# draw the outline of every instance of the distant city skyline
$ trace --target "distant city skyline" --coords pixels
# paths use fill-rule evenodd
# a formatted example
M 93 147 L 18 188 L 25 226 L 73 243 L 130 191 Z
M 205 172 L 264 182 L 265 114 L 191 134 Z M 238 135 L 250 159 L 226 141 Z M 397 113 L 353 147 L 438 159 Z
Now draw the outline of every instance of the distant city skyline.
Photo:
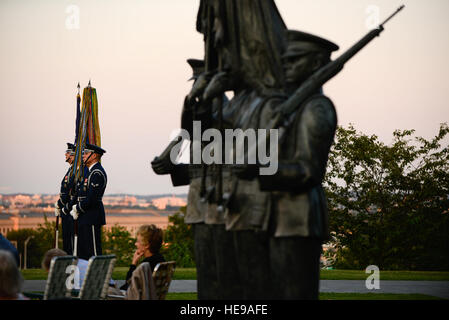
M 172 195 L 181 197 L 182 196 L 187 196 L 187 193 L 173 193 L 167 192 L 169 193 L 151 194 L 143 194 L 123 193 L 118 194 L 110 193 L 105 193 L 105 196 L 128 196 L 147 197 L 153 197 L 170 196 Z M 30 195 L 32 196 L 37 194 L 38 195 L 44 196 L 48 195 L 52 196 L 60 194 L 58 193 L 36 193 L 16 192 L 12 192 L 10 193 L 0 193 L 0 197 L 4 195 L 4 196 L 19 195 Z
M 185 206 L 187 195 L 183 194 L 178 195 L 174 194 L 150 195 L 134 195 L 130 194 L 116 195 L 111 195 L 105 194 L 103 197 L 103 202 L 105 206 L 113 206 L 118 205 L 148 207 L 149 205 L 153 205 L 158 208 L 161 209 L 168 205 L 173 206 Z M 48 205 L 52 208 L 59 197 L 59 194 L 29 194 L 20 193 L 16 194 L 0 194 L 0 210 L 2 205 L 7 204 L 14 207 L 21 206 L 36 206 L 41 204 Z
M 166 228 L 168 224 L 168 216 L 176 212 L 182 207 L 186 205 L 187 197 L 174 195 L 168 196 L 149 196 L 127 195 L 117 196 L 105 195 L 102 200 L 106 210 L 107 224 L 105 228 L 109 230 L 116 224 L 123 226 L 130 232 L 135 232 L 140 225 L 145 224 L 155 224 L 161 227 Z M 49 221 L 55 221 L 54 210 L 54 204 L 60 196 L 58 194 L 50 195 L 44 195 L 40 194 L 28 195 L 21 194 L 15 195 L 8 195 L 0 194 L 0 233 L 7 235 L 9 231 L 27 228 L 35 229 L 45 222 L 45 218 Z
M 191 86 L 191 69 L 185 61 L 190 58 L 202 58 L 204 54 L 203 37 L 195 29 L 199 0 L 105 1 L 2 0 L 0 4 L 0 70 L 0 147 L 3 156 L 0 162 L 0 193 L 57 194 L 61 180 L 68 168 L 64 160 L 65 143 L 74 141 L 75 113 L 77 82 L 84 88 L 90 80 L 97 90 L 102 147 L 107 151 L 102 161 L 108 175 L 106 194 L 187 194 L 188 187 L 172 187 L 170 176 L 158 176 L 152 171 L 150 163 L 167 145 L 171 134 L 179 128 L 183 101 Z M 335 42 L 340 48 L 331 58 L 337 57 L 369 31 L 378 18 L 383 20 L 404 2 L 406 8 L 385 26 L 385 31 L 350 61 L 342 72 L 323 87 L 336 106 L 339 126 L 353 123 L 357 130 L 369 135 L 376 134 L 382 142 L 390 143 L 395 129 L 416 129 L 416 135 L 428 138 L 437 135 L 440 122 L 449 122 L 449 86 L 448 75 L 449 37 L 447 37 L 449 4 L 448 0 L 406 0 L 398 2 L 389 0 L 274 0 L 288 28 L 312 33 Z

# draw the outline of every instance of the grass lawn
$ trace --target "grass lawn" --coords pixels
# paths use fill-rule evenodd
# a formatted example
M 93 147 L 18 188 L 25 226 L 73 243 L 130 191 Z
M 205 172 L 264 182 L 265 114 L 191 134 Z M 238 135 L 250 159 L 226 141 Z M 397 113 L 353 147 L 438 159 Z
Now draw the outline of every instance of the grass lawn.
M 449 272 L 445 271 L 444 272 L 436 271 L 386 271 L 380 270 L 380 280 L 398 280 L 421 281 L 449 281 Z M 320 279 L 325 280 L 366 280 L 369 274 L 365 273 L 365 270 L 321 270 L 320 275 Z
M 47 280 L 47 274 L 45 270 L 41 269 L 28 269 L 26 270 L 21 270 L 23 276 L 25 280 Z M 176 280 L 185 280 L 196 279 L 196 268 L 176 268 L 173 279 Z M 129 268 L 127 267 L 115 267 L 112 276 L 113 279 L 119 280 L 123 280 L 126 278 L 126 274 Z
M 184 293 L 167 293 L 166 298 L 166 300 L 197 300 L 197 293 L 186 293 L 182 292 Z
M 336 293 L 327 292 L 323 293 L 320 293 L 319 298 L 321 300 L 445 300 L 438 297 L 422 294 L 404 294 L 382 293 Z
M 432 296 L 420 294 L 399 294 L 377 293 L 320 293 L 319 298 L 321 300 L 441 300 L 440 298 Z M 197 300 L 197 293 L 168 293 L 165 300 Z
M 380 270 L 380 280 L 411 280 L 424 281 L 422 280 L 431 281 L 449 281 L 449 272 L 445 271 L 444 272 L 430 271 L 384 271 Z M 321 270 L 321 280 L 365 280 L 369 275 L 364 272 L 364 270 Z M 185 280 L 196 279 L 196 268 L 176 268 L 173 280 Z M 26 280 L 44 280 L 48 277 L 46 273 L 43 269 L 29 269 L 21 271 Z M 122 280 L 126 278 L 126 274 L 128 270 L 128 267 L 115 267 L 112 277 L 117 280 Z
M 421 294 L 400 294 L 378 293 L 320 293 L 319 300 L 444 300 L 437 297 Z M 198 300 L 197 293 L 167 293 L 166 300 Z M 41 294 L 43 292 L 38 292 Z
M 175 280 L 189 280 L 196 279 L 196 268 L 176 268 L 175 271 L 173 278 Z M 113 279 L 122 279 L 122 280 L 126 279 L 126 275 L 128 271 L 129 267 L 115 267 L 112 276 Z

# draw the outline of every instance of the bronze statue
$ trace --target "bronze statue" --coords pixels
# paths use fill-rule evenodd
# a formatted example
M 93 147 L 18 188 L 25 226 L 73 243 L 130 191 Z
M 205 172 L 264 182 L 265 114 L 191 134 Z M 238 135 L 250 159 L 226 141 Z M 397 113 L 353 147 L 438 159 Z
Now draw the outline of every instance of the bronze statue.
M 225 128 L 234 128 L 236 119 L 241 115 L 239 108 L 246 108 L 245 104 L 238 103 L 228 104 L 223 94 L 230 90 L 235 91 L 233 101 L 239 101 L 235 96 L 244 97 L 254 88 L 261 92 L 267 93 L 282 89 L 283 81 L 280 54 L 284 44 L 283 37 L 285 26 L 272 0 L 263 2 L 251 0 L 235 1 L 201 0 L 197 22 L 197 30 L 205 35 L 205 72 L 199 76 L 186 100 L 183 115 L 184 120 L 189 118 L 186 106 L 195 105 L 191 110 L 192 119 L 201 120 L 203 129 L 210 127 L 219 129 L 222 133 Z M 193 213 L 187 208 L 186 222 L 192 224 L 194 229 L 198 282 L 198 299 L 245 299 L 244 288 L 240 280 L 239 266 L 233 246 L 233 233 L 225 230 L 225 215 L 219 208 L 223 208 L 223 193 L 229 190 L 232 182 L 230 169 L 219 165 L 202 165 L 202 181 L 198 190 L 191 187 L 189 191 L 189 206 L 198 207 L 194 199 L 190 203 L 190 194 L 200 194 L 202 201 L 207 203 L 201 219 L 193 219 Z M 206 112 L 208 106 L 210 111 Z
M 285 137 L 280 146 L 278 172 L 273 175 L 258 176 L 261 190 L 270 191 L 271 205 L 268 230 L 270 243 L 267 245 L 273 294 L 277 299 L 318 299 L 319 287 L 319 271 L 322 240 L 328 240 L 328 221 L 325 195 L 321 183 L 325 173 L 329 150 L 333 141 L 337 123 L 337 116 L 332 102 L 320 92 L 320 88 L 302 103 L 292 116 L 293 120 L 290 126 L 286 128 Z M 336 45 L 322 38 L 298 31 L 287 31 L 288 46 L 283 58 L 288 92 L 291 93 L 296 89 L 317 70 L 329 62 L 331 52 L 339 49 Z M 261 116 L 262 127 L 266 127 L 283 101 L 278 99 L 272 99 L 264 107 Z
M 240 279 L 240 293 L 233 299 L 271 299 L 282 298 L 291 299 L 317 298 L 318 288 L 319 258 L 321 251 L 321 240 L 326 238 L 326 211 L 316 214 L 324 216 L 317 222 L 324 225 L 314 225 L 312 220 L 306 220 L 312 230 L 319 229 L 320 233 L 314 234 L 305 232 L 301 233 L 296 225 L 285 225 L 278 218 L 279 211 L 277 207 L 285 204 L 285 199 L 291 200 L 287 209 L 283 207 L 282 214 L 293 217 L 307 217 L 318 208 L 325 208 L 325 199 L 318 197 L 313 203 L 319 202 L 320 206 L 305 211 L 307 205 L 302 202 L 309 197 L 307 183 L 299 187 L 291 185 L 287 187 L 281 181 L 289 177 L 294 180 L 302 169 L 300 165 L 304 160 L 295 154 L 306 148 L 312 157 L 308 159 L 310 167 L 322 161 L 319 167 L 324 170 L 336 125 L 336 116 L 332 104 L 323 96 L 312 97 L 303 108 L 307 110 L 306 116 L 317 118 L 311 124 L 319 124 L 321 140 L 311 142 L 303 140 L 311 137 L 310 121 L 303 121 L 302 112 L 295 115 L 297 123 L 289 129 L 285 139 L 279 149 L 286 151 L 280 153 L 279 172 L 273 176 L 250 176 L 247 170 L 235 167 L 231 171 L 231 178 L 224 188 L 230 194 L 226 210 L 224 214 L 226 229 L 233 239 L 226 245 L 235 251 L 226 257 L 237 265 L 237 269 L 226 271 L 234 274 L 236 279 Z M 229 103 L 224 114 L 233 115 L 229 120 L 235 128 L 250 129 L 261 129 L 267 126 L 278 106 L 282 104 L 294 90 L 298 88 L 307 77 L 329 61 L 330 52 L 338 48 L 326 40 L 300 32 L 291 31 L 287 32 L 287 50 L 283 56 L 287 85 L 286 94 L 261 95 L 256 89 L 249 88 L 239 91 Z M 316 107 L 315 101 L 322 101 L 328 114 L 323 118 L 319 117 L 323 108 Z M 313 195 L 323 195 L 321 187 L 316 186 L 316 190 L 309 192 Z M 324 152 L 320 159 L 314 153 L 316 148 L 322 148 Z M 321 183 L 320 177 L 325 171 L 321 171 L 313 176 Z M 290 254 L 302 248 L 303 252 L 294 257 Z M 326 121 L 330 123 L 328 133 L 323 130 Z M 302 138 L 297 135 L 304 130 L 310 134 L 304 133 Z M 293 231 L 284 232 L 286 227 L 291 227 Z M 297 198 L 291 197 L 295 192 L 300 194 Z M 293 275 L 286 278 L 286 274 Z
M 190 184 L 185 222 L 193 225 L 197 270 L 199 299 L 317 299 L 319 291 L 319 266 L 322 242 L 328 239 L 328 216 L 325 196 L 321 183 L 325 173 L 328 156 L 337 125 L 337 117 L 333 102 L 322 93 L 322 85 L 342 70 L 344 64 L 381 32 L 384 24 L 403 7 L 399 9 L 377 28 L 370 32 L 336 60 L 330 61 L 331 53 L 339 47 L 328 40 L 307 33 L 286 29 L 273 0 L 262 1 L 252 0 L 201 0 L 197 20 L 197 30 L 204 35 L 205 49 L 205 62 L 190 60 L 195 80 L 191 90 L 184 100 L 181 127 L 192 134 L 194 121 L 201 121 L 201 131 L 212 127 L 223 134 L 227 128 L 244 130 L 275 129 L 279 136 L 268 135 L 247 148 L 246 161 L 256 148 L 260 149 L 265 142 L 275 140 L 279 143 L 277 171 L 271 175 L 260 174 L 264 164 L 246 162 L 242 165 L 200 164 L 181 165 L 170 163 L 168 155 L 179 141 L 175 139 L 152 163 L 153 169 L 157 174 L 171 174 L 174 185 Z M 202 141 L 192 139 L 191 156 L 196 146 L 204 147 Z M 234 95 L 229 102 L 226 97 L 225 91 L 233 91 Z M 232 154 L 236 154 L 238 145 L 233 147 Z M 220 152 L 223 161 L 226 149 Z

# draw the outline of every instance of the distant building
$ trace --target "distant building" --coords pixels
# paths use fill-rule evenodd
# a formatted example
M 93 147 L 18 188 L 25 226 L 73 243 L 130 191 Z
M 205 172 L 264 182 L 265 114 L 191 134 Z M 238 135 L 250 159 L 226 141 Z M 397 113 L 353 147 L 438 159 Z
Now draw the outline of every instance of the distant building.
M 30 196 L 26 195 L 23 195 L 19 194 L 20 195 L 17 195 L 10 200 L 11 202 L 11 207 L 14 208 L 23 208 L 27 206 L 31 205 L 32 201 Z
M 8 219 L 0 219 L 0 231 L 3 235 L 7 235 L 8 232 L 11 231 L 15 230 L 16 231 L 20 229 L 19 224 L 19 217 L 11 217 Z M 24 228 L 26 227 L 21 227 Z
M 117 224 L 126 228 L 130 233 L 135 238 L 137 229 L 142 225 L 147 224 L 153 224 L 162 229 L 166 229 L 168 225 L 168 216 L 153 216 L 147 215 L 149 216 L 129 216 L 125 217 L 121 216 L 106 216 L 107 224 L 103 227 L 105 231 L 110 231 L 113 226 Z
M 157 208 L 161 210 L 164 210 L 167 206 L 176 207 L 181 207 L 186 205 L 186 200 L 173 196 L 171 197 L 167 197 L 157 198 L 152 200 L 152 204 Z
M 122 197 L 118 196 L 103 196 L 103 204 L 106 206 L 118 206 L 121 201 L 122 201 Z
M 42 200 L 40 195 L 36 194 L 31 197 L 31 204 L 35 206 L 36 206 L 42 203 Z
M 52 205 L 59 199 L 59 195 L 46 195 L 42 197 L 42 201 L 44 204 L 48 204 Z

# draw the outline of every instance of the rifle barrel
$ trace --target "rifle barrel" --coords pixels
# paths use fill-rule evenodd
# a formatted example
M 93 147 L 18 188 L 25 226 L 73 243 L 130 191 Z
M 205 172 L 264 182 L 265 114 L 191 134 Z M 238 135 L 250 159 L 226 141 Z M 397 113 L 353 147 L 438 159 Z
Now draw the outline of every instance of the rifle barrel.
M 384 30 L 383 25 L 401 10 L 405 7 L 402 5 L 377 28 L 371 30 L 361 39 L 337 58 L 326 65 L 319 69 L 305 81 L 295 93 L 293 93 L 283 105 L 280 110 L 283 115 L 284 119 L 290 115 L 300 106 L 302 102 L 317 90 L 325 83 L 340 72 L 343 68 L 346 62 L 348 61 L 361 50 Z
M 405 5 L 401 5 L 397 10 L 386 19 L 385 20 L 383 23 L 381 23 L 379 27 L 381 27 L 392 18 L 400 11 L 405 7 Z

